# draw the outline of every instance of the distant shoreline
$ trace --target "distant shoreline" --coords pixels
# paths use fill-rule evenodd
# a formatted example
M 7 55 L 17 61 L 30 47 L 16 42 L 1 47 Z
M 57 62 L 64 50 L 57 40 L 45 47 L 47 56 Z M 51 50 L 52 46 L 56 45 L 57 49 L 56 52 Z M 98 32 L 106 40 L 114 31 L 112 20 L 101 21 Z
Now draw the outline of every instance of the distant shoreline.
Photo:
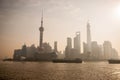
M 6 61 L 19 62 L 53 62 L 53 60 L 15 60 L 11 58 L 6 58 L 8 59 L 0 59 L 0 61 Z M 96 62 L 107 61 L 109 60 L 81 60 L 84 62 Z

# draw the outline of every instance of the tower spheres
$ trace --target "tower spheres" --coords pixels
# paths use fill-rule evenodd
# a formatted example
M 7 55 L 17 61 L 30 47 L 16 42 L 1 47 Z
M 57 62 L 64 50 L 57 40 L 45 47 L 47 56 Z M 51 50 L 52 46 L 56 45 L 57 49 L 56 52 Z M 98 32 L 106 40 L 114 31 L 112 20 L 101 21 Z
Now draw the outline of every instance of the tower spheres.
M 44 42 L 43 44 L 43 34 L 44 30 L 43 23 L 43 15 L 42 13 L 41 21 L 41 25 L 39 29 L 40 32 L 39 45 L 37 48 L 34 46 L 34 44 L 29 47 L 28 47 L 24 44 L 22 47 L 22 49 L 15 49 L 14 51 L 13 60 L 22 61 L 20 60 L 31 61 L 51 61 L 53 59 L 57 58 L 57 55 L 55 51 L 51 49 L 53 48 L 48 44 L 50 43 Z

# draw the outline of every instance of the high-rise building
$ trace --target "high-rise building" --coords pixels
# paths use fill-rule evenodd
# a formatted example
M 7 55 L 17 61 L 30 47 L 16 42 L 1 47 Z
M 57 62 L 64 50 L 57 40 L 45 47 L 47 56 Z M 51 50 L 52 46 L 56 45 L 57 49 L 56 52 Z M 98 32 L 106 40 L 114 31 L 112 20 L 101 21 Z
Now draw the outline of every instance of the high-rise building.
M 27 52 L 27 48 L 25 44 L 22 46 L 22 50 L 21 55 L 24 57 L 26 57 Z
M 112 59 L 118 59 L 118 53 L 116 49 L 114 48 L 112 48 Z
M 90 25 L 88 21 L 87 26 L 87 42 L 88 50 L 87 48 L 88 51 L 86 52 L 91 53 L 91 36 Z
M 104 59 L 103 47 L 102 45 L 98 45 L 99 49 L 98 54 L 99 52 L 98 56 L 99 54 L 99 59 Z
M 74 37 L 74 49 L 78 52 L 76 53 L 81 53 L 80 40 L 80 32 L 76 32 L 76 37 Z
M 87 45 L 84 41 L 83 43 L 83 53 L 86 54 L 87 52 Z
M 41 27 L 39 29 L 40 33 L 40 37 L 39 44 L 40 49 L 42 49 L 43 45 L 42 47 L 43 43 L 43 30 L 44 32 L 43 23 L 43 15 L 42 13 L 41 23 Z
M 112 48 L 112 46 L 111 42 L 107 41 L 104 41 L 104 42 L 103 46 L 105 59 L 117 59 L 118 57 L 118 53 L 115 48 Z
M 104 41 L 103 46 L 104 51 L 104 55 L 105 59 L 110 59 L 111 58 L 112 50 L 112 46 L 111 42 L 108 41 Z
M 98 46 L 97 41 L 92 41 L 91 46 L 91 55 L 92 59 L 98 59 L 99 57 L 99 44 Z
M 70 50 L 72 47 L 72 40 L 69 36 L 67 39 L 67 46 Z
M 65 49 L 65 57 L 68 58 L 70 57 L 72 46 L 72 40 L 69 36 L 67 39 L 67 45 Z
M 57 52 L 58 52 L 57 47 L 57 41 L 55 41 L 54 44 L 54 51 Z

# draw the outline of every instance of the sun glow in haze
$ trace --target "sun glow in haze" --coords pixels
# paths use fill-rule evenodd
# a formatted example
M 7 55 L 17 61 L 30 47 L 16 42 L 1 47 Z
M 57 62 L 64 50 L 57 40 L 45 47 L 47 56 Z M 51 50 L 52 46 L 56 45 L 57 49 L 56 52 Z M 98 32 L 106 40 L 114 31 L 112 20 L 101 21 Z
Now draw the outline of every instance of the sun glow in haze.
M 116 17 L 120 18 L 120 5 L 118 5 L 115 10 L 115 13 Z

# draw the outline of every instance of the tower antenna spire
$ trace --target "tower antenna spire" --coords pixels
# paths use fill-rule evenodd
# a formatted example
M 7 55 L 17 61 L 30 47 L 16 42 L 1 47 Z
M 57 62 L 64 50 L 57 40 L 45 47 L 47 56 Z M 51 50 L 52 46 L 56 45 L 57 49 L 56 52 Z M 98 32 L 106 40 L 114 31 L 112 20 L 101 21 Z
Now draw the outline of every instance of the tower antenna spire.
M 43 8 L 42 11 L 42 15 L 41 19 L 43 22 Z
M 41 20 L 41 27 L 43 27 L 43 10 L 42 8 Z

